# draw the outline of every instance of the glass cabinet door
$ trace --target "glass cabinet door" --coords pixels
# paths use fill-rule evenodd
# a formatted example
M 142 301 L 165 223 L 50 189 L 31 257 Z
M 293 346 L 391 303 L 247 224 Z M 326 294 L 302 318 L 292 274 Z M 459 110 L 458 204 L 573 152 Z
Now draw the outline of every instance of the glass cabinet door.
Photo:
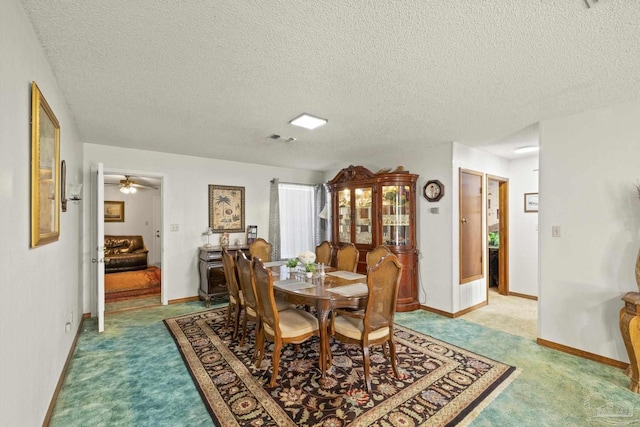
M 401 185 L 397 186 L 382 186 L 382 230 L 383 234 L 382 238 L 382 242 L 387 245 L 398 246 L 411 245 L 410 214 L 411 210 L 410 201 L 410 187 L 406 185 Z
M 338 192 L 338 236 L 340 242 L 351 242 L 351 193 L 350 189 L 343 189 Z
M 355 188 L 355 244 L 372 244 L 373 240 L 372 231 L 372 187 L 368 187 L 364 188 Z

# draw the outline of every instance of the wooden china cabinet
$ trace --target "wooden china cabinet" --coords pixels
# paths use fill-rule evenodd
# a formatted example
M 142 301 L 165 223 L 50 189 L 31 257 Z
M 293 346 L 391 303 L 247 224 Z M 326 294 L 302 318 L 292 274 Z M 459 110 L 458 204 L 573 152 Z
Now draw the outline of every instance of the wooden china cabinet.
M 329 183 L 332 196 L 332 241 L 338 248 L 343 243 L 353 242 L 360 252 L 357 271 L 366 275 L 366 253 L 379 245 L 385 244 L 398 258 L 403 267 L 397 302 L 396 311 L 411 311 L 419 308 L 415 219 L 416 191 L 416 183 L 418 176 L 405 171 L 390 173 L 374 173 L 363 167 L 353 165 L 341 170 Z

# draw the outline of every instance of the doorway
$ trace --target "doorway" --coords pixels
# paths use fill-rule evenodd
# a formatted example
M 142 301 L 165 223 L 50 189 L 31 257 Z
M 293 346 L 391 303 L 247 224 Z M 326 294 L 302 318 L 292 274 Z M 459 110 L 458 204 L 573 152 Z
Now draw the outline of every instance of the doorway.
M 490 289 L 495 288 L 500 295 L 509 295 L 509 276 L 508 272 L 509 266 L 508 258 L 509 248 L 509 236 L 508 187 L 508 179 L 501 177 L 491 175 L 487 175 L 486 209 L 487 243 L 487 255 L 488 262 L 486 263 L 487 275 L 487 302 Z
M 136 242 L 136 251 L 146 253 L 146 262 L 129 269 L 127 265 L 122 271 L 116 269 L 108 270 L 109 263 L 105 262 L 105 314 L 160 305 L 163 303 L 164 275 L 162 268 L 162 176 L 145 173 L 109 169 L 104 172 L 104 200 L 120 203 L 123 209 L 122 216 L 119 221 L 105 221 L 105 249 L 109 252 L 109 245 L 113 243 L 118 244 L 122 241 Z M 109 258 L 107 253 L 104 258 Z

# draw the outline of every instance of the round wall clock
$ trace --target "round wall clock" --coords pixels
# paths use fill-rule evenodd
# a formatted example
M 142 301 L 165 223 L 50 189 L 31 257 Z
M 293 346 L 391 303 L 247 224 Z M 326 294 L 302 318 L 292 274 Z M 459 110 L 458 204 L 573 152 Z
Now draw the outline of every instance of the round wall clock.
M 439 200 L 443 197 L 444 193 L 444 185 L 438 180 L 429 180 L 425 185 L 423 189 L 423 194 L 427 201 L 434 202 Z

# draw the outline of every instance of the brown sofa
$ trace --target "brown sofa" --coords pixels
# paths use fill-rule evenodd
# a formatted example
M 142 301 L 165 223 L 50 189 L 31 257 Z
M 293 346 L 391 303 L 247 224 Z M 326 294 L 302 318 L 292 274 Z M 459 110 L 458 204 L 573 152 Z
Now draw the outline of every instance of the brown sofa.
M 146 269 L 148 261 L 148 251 L 144 244 L 142 236 L 138 235 L 123 236 L 105 235 L 104 241 L 105 245 L 105 273 L 110 273 L 126 271 L 132 271 Z

